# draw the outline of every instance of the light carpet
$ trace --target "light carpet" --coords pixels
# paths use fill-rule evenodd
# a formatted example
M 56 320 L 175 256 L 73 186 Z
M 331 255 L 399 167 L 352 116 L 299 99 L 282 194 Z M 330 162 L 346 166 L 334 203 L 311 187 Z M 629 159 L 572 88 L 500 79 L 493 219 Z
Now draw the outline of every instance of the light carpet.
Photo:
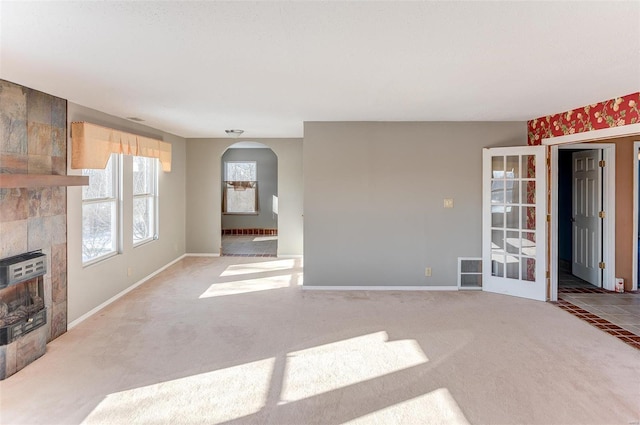
M 0 424 L 371 424 L 637 424 L 640 420 L 640 352 L 550 304 L 480 292 L 420 292 L 306 291 L 301 288 L 303 273 L 300 259 L 210 258 L 185 258 L 49 344 L 46 355 L 0 384 Z

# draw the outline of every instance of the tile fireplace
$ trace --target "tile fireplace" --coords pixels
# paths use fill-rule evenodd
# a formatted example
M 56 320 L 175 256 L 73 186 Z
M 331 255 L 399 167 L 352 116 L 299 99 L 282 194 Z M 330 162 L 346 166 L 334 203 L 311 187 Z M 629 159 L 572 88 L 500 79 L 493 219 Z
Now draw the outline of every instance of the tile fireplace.
M 45 353 L 46 349 L 46 331 L 47 313 L 44 300 L 44 277 L 47 271 L 47 256 L 38 250 L 0 260 L 0 348 L 3 354 L 0 358 L 0 379 L 5 379 Z

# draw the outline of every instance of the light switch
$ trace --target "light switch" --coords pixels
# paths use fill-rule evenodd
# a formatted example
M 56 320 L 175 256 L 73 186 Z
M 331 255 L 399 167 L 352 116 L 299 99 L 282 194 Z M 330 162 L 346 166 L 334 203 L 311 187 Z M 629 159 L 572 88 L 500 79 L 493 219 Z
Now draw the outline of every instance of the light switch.
M 454 200 L 451 198 L 445 198 L 444 201 L 444 208 L 453 208 L 454 206 Z

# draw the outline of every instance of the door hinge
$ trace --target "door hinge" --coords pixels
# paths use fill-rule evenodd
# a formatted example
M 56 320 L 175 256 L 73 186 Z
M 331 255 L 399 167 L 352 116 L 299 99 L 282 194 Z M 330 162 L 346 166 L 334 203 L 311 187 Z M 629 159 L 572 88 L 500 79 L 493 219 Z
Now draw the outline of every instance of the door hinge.
M 549 279 L 550 277 L 550 271 L 546 271 L 546 278 Z
M 605 218 L 606 216 L 606 215 L 605 211 L 601 211 L 598 213 L 598 217 L 601 218 Z
M 549 214 L 546 215 L 546 220 L 547 222 L 551 222 L 551 215 Z
M 606 165 L 606 161 L 604 160 L 600 160 L 599 163 L 599 167 L 604 168 Z
M 600 262 L 599 264 L 599 268 L 601 269 L 605 269 L 606 265 L 605 262 Z

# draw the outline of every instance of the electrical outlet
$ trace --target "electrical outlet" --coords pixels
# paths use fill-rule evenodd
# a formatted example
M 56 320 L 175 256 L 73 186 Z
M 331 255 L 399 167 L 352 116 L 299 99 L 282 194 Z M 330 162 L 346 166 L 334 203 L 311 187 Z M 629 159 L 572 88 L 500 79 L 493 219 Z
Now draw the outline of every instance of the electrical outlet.
M 444 208 L 453 208 L 454 206 L 454 200 L 451 198 L 445 198 L 444 201 Z
M 432 275 L 432 271 L 431 267 L 427 267 L 426 269 L 425 267 L 425 276 L 427 277 L 431 277 Z
M 128 267 L 127 270 L 127 276 L 130 277 L 132 276 L 132 267 Z

